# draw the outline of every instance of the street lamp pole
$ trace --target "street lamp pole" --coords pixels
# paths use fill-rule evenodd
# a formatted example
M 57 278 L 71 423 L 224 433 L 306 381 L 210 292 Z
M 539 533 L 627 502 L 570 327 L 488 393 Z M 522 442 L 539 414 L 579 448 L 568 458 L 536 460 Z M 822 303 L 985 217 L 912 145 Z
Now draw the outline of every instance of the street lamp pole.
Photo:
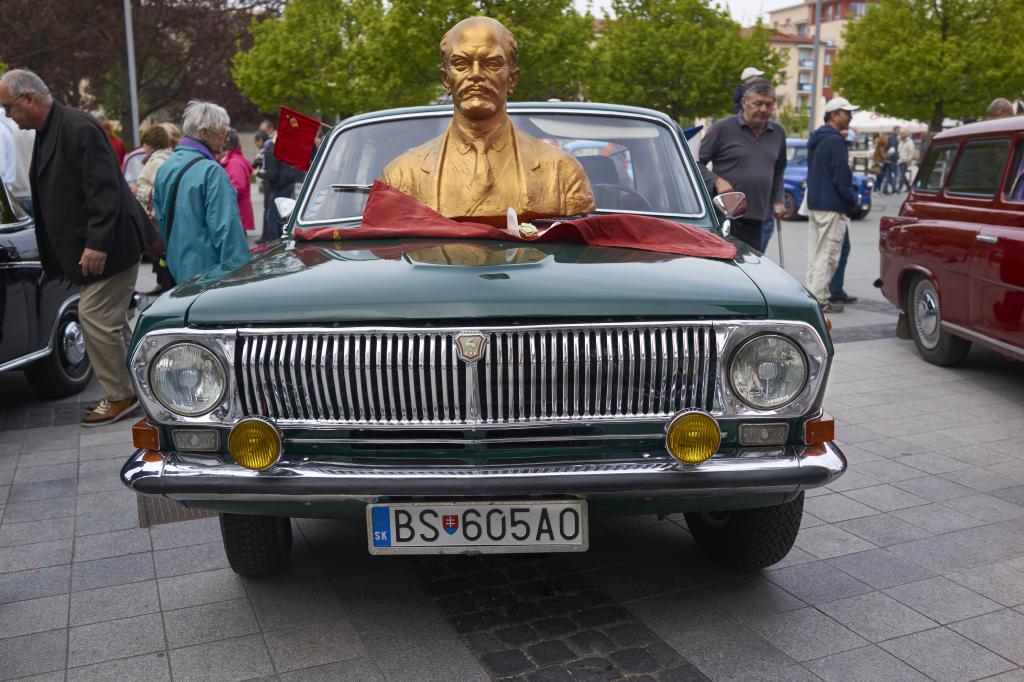
M 131 10 L 131 0 L 124 0 L 125 6 L 125 39 L 128 43 L 128 84 L 131 94 L 131 138 L 134 143 L 133 150 L 139 147 L 138 134 L 138 87 L 135 82 L 135 35 L 132 29 Z
M 817 108 L 819 97 L 819 84 L 820 39 L 822 12 L 822 0 L 816 0 L 815 19 L 815 27 L 813 48 L 814 52 L 812 78 L 812 87 L 811 91 L 809 132 L 815 130 L 818 121 Z

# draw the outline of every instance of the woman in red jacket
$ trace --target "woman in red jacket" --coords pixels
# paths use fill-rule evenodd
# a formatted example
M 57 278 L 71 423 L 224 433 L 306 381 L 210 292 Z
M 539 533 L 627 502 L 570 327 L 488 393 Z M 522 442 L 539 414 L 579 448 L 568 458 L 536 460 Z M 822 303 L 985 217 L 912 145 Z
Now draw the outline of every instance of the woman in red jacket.
M 243 227 L 246 232 L 254 230 L 254 224 L 253 209 L 251 201 L 251 189 L 252 167 L 250 163 L 241 152 L 239 137 L 236 130 L 230 128 L 225 146 L 225 154 L 219 159 L 236 191 L 239 211 Z

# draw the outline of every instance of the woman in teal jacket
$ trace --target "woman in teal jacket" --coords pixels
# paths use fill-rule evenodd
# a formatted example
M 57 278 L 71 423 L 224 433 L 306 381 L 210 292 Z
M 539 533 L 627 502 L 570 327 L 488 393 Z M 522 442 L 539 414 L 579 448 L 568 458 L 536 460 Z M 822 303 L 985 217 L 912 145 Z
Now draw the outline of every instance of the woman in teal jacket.
M 245 264 L 249 259 L 249 251 L 237 206 L 236 193 L 225 171 L 214 158 L 221 151 L 226 141 L 230 120 L 224 108 L 212 103 L 193 100 L 184 110 L 183 139 L 171 156 L 159 169 L 155 183 L 153 202 L 162 233 L 167 244 L 167 265 L 176 282 L 182 282 L 214 266 L 222 265 L 225 272 Z M 179 177 L 172 222 L 171 217 L 171 197 Z

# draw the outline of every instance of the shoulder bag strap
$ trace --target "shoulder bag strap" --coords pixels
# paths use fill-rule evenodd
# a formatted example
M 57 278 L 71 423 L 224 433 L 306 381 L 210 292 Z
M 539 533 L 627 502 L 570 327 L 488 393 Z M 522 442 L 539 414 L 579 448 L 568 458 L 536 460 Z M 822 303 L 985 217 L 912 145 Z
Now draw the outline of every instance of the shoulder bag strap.
M 169 205 L 167 223 L 165 227 L 166 233 L 166 243 L 169 244 L 171 236 L 171 232 L 175 213 L 177 195 L 180 184 L 185 173 L 193 166 L 206 158 L 201 156 L 195 158 L 185 165 L 176 178 L 169 198 Z

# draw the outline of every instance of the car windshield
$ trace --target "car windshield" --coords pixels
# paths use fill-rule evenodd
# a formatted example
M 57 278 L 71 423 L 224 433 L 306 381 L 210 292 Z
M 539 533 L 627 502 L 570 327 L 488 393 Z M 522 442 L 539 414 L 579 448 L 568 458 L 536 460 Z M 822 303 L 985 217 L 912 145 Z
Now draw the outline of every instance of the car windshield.
M 582 114 L 509 112 L 515 124 L 521 130 L 561 149 L 576 157 L 584 168 L 593 187 L 598 211 L 648 213 L 693 217 L 705 214 L 692 175 L 688 173 L 674 135 L 667 126 L 646 119 L 597 114 Z M 443 133 L 450 120 L 450 113 L 374 121 L 355 125 L 332 137 L 326 155 L 318 162 L 311 192 L 307 192 L 299 214 L 300 224 L 317 224 L 359 218 L 367 198 L 366 188 L 379 178 L 386 164 L 409 149 L 422 144 Z
M 787 162 L 791 165 L 807 165 L 807 148 L 803 146 L 799 147 L 791 146 L 787 148 Z

